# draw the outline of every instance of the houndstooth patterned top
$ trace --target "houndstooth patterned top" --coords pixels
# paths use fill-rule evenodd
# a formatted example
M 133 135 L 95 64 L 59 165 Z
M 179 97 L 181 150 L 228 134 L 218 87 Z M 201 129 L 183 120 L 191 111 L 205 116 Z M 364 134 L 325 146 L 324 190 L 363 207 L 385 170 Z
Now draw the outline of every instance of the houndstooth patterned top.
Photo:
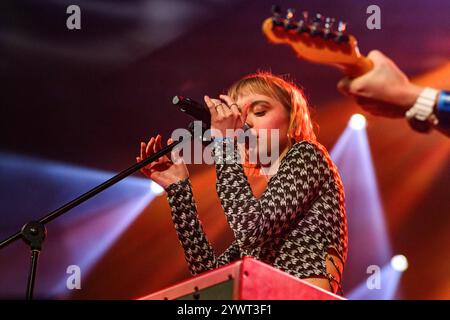
M 344 264 L 347 256 L 347 228 L 343 186 L 339 175 L 327 152 L 323 146 L 304 141 L 294 144 L 281 161 L 277 173 L 271 177 L 266 190 L 260 198 L 255 198 L 239 161 L 239 154 L 234 143 L 229 141 L 214 142 L 213 155 L 216 166 L 217 179 L 216 188 L 229 224 L 235 236 L 235 241 L 217 258 L 204 232 L 198 217 L 190 183 L 188 179 L 172 184 L 166 188 L 174 225 L 185 255 L 190 271 L 194 275 L 231 262 L 244 256 L 251 256 L 299 278 L 316 276 L 329 278 L 326 268 L 327 250 L 334 249 Z

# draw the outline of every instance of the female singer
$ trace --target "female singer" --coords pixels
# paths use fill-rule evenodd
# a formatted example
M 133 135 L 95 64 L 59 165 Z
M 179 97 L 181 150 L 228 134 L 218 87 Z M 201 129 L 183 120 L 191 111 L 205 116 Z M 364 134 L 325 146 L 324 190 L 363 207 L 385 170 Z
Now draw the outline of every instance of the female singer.
M 310 117 L 308 104 L 301 90 L 293 83 L 267 72 L 261 72 L 244 77 L 232 85 L 227 94 L 215 99 L 204 97 L 211 114 L 211 128 L 214 138 L 212 155 L 215 162 L 217 177 L 216 188 L 228 222 L 234 234 L 234 241 L 220 256 L 216 256 L 204 232 L 198 217 L 186 166 L 183 162 L 172 162 L 167 156 L 144 167 L 142 172 L 166 190 L 172 213 L 173 222 L 190 270 L 193 275 L 215 268 L 246 256 L 251 256 L 274 267 L 332 292 L 341 292 L 341 277 L 347 253 L 347 228 L 343 186 L 337 170 L 325 148 L 317 142 Z M 245 154 L 244 164 L 240 164 L 235 136 L 229 133 L 241 128 L 246 124 L 259 140 L 265 140 L 268 153 L 274 145 L 279 147 L 279 157 L 274 163 L 249 165 L 249 146 L 244 144 Z M 135 159 L 140 161 L 161 149 L 161 135 L 146 143 L 141 143 L 140 156 Z M 267 177 L 267 188 L 259 198 L 254 196 L 248 178 L 251 174 Z M 271 130 L 278 130 L 279 136 L 278 141 L 271 141 Z M 267 138 L 258 135 L 261 130 L 268 130 Z

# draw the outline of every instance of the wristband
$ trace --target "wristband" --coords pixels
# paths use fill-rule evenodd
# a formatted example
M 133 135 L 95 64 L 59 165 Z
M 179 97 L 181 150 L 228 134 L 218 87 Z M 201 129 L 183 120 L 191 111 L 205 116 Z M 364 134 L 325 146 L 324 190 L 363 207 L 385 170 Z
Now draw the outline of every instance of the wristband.
M 435 114 L 434 115 L 434 110 L 436 103 L 436 99 L 440 91 L 432 88 L 427 87 L 423 89 L 412 108 L 409 109 L 405 114 L 406 117 L 411 127 L 417 131 L 424 132 L 428 132 L 432 126 L 436 126 L 439 122 Z

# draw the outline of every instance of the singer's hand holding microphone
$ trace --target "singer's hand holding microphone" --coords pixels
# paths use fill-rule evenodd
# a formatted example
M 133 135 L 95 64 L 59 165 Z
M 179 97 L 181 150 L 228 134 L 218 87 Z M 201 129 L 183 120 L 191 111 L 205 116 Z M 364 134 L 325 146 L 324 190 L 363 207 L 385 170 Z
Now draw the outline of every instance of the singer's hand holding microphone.
M 207 96 L 203 97 L 207 105 L 211 114 L 211 137 L 220 137 L 222 138 L 227 137 L 234 138 L 236 130 L 244 127 L 246 118 L 248 113 L 248 106 L 244 106 L 241 110 L 239 107 L 228 95 L 220 95 L 220 99 L 212 99 Z
M 235 129 L 241 129 L 244 127 L 246 118 L 248 113 L 248 106 L 243 107 L 241 111 L 239 107 L 231 98 L 226 95 L 220 95 L 220 99 L 212 99 L 207 96 L 204 97 L 205 102 L 209 109 L 189 99 L 181 100 L 185 112 L 194 116 L 205 118 L 205 112 L 209 112 L 211 131 L 211 136 L 217 138 L 223 138 L 234 134 Z M 165 189 L 172 184 L 188 178 L 189 174 L 185 163 L 180 159 L 174 163 L 167 156 L 163 156 L 157 162 L 156 160 L 140 170 L 143 174 Z M 161 136 L 159 135 L 150 139 L 148 143 L 141 142 L 140 149 L 140 155 L 135 158 L 137 162 L 141 161 L 146 158 L 161 150 Z M 173 143 L 172 139 L 168 139 L 167 144 Z

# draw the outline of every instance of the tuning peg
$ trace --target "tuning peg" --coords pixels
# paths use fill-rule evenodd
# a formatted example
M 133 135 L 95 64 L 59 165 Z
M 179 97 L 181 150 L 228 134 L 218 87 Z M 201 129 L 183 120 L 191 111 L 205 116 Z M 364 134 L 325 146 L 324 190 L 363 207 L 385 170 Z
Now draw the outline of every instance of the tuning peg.
M 325 26 L 324 24 L 325 29 L 329 29 L 331 30 L 333 25 L 335 21 L 335 19 L 333 18 L 327 17 L 325 20 Z
M 278 5 L 273 5 L 271 9 L 273 15 L 279 15 L 277 16 L 281 15 L 281 7 Z
M 301 17 L 301 18 L 297 23 L 297 30 L 295 30 L 299 33 L 309 32 L 310 31 L 309 26 L 309 15 L 308 11 L 303 11 Z
M 290 8 L 286 10 L 288 11 L 287 12 L 286 19 L 290 20 L 294 17 L 295 11 L 295 9 L 291 8 Z
M 328 17 L 325 20 L 323 35 L 324 39 L 336 38 L 334 37 L 336 36 L 333 30 L 333 25 L 336 19 Z
M 313 20 L 311 27 L 311 31 L 310 32 L 311 36 L 318 36 L 323 34 L 322 26 L 323 20 L 323 16 L 319 13 L 317 13 Z
M 282 18 L 281 17 L 281 7 L 278 5 L 273 5 L 272 8 L 272 20 L 273 26 L 283 26 L 284 22 Z
M 338 31 L 335 38 L 335 41 L 339 43 L 348 42 L 349 38 L 347 34 L 346 33 L 347 27 L 347 23 L 343 21 L 339 21 L 338 27 Z
M 319 13 L 317 13 L 313 19 L 313 23 L 322 23 L 324 19 L 323 20 L 323 15 Z
M 294 19 L 295 9 L 289 8 L 287 11 L 285 22 L 285 29 L 287 30 L 294 29 L 297 27 L 293 20 Z
M 303 11 L 302 14 L 302 20 L 306 23 L 310 22 L 308 21 L 309 19 L 309 12 L 307 11 Z
M 343 21 L 339 21 L 338 27 L 338 31 L 341 32 L 346 32 L 347 26 L 347 22 Z

